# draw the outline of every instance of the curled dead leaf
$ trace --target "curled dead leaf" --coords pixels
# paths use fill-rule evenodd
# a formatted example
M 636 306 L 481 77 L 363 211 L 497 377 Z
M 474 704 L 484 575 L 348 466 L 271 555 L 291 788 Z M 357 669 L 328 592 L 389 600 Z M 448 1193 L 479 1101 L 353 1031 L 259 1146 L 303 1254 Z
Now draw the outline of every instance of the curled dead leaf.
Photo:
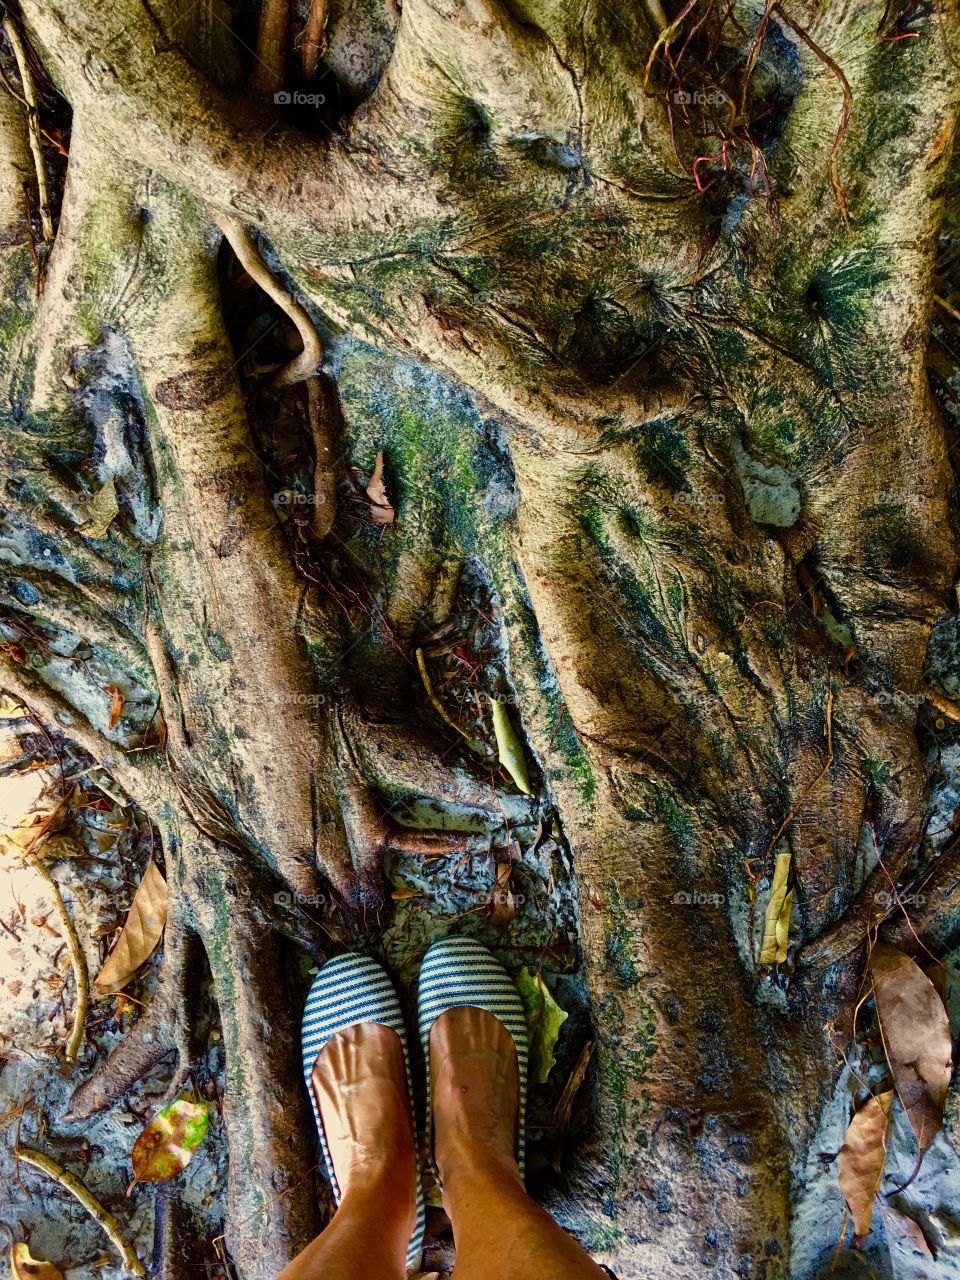
M 374 471 L 365 491 L 371 505 L 371 515 L 374 523 L 383 525 L 392 524 L 396 517 L 396 512 L 390 501 L 386 491 L 383 473 L 384 469 L 382 452 L 377 452 Z
M 117 992 L 145 962 L 160 943 L 167 916 L 168 904 L 167 885 L 157 866 L 150 861 L 135 895 L 121 934 L 94 982 L 102 993 Z
M 12 1245 L 10 1255 L 11 1271 L 13 1280 L 64 1280 L 63 1273 L 53 1263 L 32 1258 L 28 1243 L 20 1242 Z
M 889 944 L 877 943 L 870 953 L 870 967 L 883 1044 L 896 1090 L 918 1142 L 922 1154 L 940 1130 L 953 1063 L 949 1021 L 941 999 L 931 981 L 911 958 Z
M 87 509 L 87 519 L 79 527 L 79 532 L 92 539 L 102 539 L 106 537 L 110 525 L 119 512 L 114 477 L 111 475 L 94 497 Z
M 112 695 L 111 707 L 108 720 L 108 729 L 113 730 L 119 721 L 122 713 L 124 699 L 121 690 L 115 685 L 108 685 L 106 691 Z
M 765 912 L 763 939 L 759 961 L 760 965 L 769 965 L 786 962 L 788 949 L 793 891 L 792 855 L 789 851 L 777 855 L 768 904 Z
M 894 1094 L 891 1090 L 872 1096 L 854 1115 L 846 1131 L 844 1143 L 838 1155 L 839 1184 L 853 1220 L 856 1243 L 863 1240 L 870 1230 L 875 1199 L 881 1183 L 886 1155 L 886 1142 L 889 1126 L 889 1112 Z
M 501 929 L 517 916 L 516 903 L 511 887 L 512 861 L 497 862 L 495 884 L 488 895 L 486 921 L 489 927 Z

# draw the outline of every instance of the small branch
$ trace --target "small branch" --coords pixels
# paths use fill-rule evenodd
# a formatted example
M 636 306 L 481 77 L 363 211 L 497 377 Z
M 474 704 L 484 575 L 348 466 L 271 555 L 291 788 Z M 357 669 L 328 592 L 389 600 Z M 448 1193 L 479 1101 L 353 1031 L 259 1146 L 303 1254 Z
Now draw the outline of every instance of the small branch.
M 960 706 L 927 686 L 922 689 L 923 696 L 934 708 L 947 718 L 954 721 L 960 721 Z
M 49 189 L 42 147 L 36 90 L 25 46 L 13 19 L 8 16 L 3 20 L 3 29 L 9 40 L 14 53 L 21 79 L 28 118 L 28 138 L 35 166 L 39 197 L 39 211 L 43 236 L 46 242 L 52 242 L 55 236 L 50 206 Z
M 128 1273 L 135 1276 L 145 1276 L 145 1271 L 132 1246 L 124 1236 L 120 1223 L 100 1203 L 75 1176 L 60 1166 L 47 1155 L 29 1148 L 18 1148 L 16 1152 L 18 1159 L 42 1171 L 73 1195 L 101 1227 L 120 1254 L 124 1265 Z
M 275 377 L 274 384 L 279 387 L 292 385 L 314 376 L 321 362 L 323 354 L 322 342 L 309 314 L 288 292 L 264 263 L 250 229 L 235 219 L 222 216 L 216 220 L 241 264 L 250 276 L 271 299 L 283 310 L 299 332 L 303 345 L 302 352 Z
M 63 927 L 72 964 L 76 988 L 76 1005 L 72 1030 L 66 1046 L 65 1054 L 68 1061 L 76 1062 L 84 1037 L 86 1016 L 89 1008 L 89 980 L 85 958 L 75 926 L 61 894 L 59 886 L 44 864 L 39 854 L 31 849 L 23 849 L 23 855 L 26 861 L 45 883 L 52 897 L 55 909 Z
M 938 294 L 934 294 L 934 302 L 938 305 L 955 320 L 960 321 L 960 312 L 955 308 L 944 298 Z

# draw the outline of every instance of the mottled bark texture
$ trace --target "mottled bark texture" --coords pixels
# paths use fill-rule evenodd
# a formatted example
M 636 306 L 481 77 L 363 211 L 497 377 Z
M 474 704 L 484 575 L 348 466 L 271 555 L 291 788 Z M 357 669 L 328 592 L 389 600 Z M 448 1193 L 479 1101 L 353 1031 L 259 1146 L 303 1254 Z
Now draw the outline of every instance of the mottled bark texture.
M 584 959 L 599 1047 L 593 1137 L 579 1154 L 563 1212 L 621 1277 L 788 1276 L 792 1180 L 834 1082 L 876 894 L 920 858 L 928 788 L 916 739 L 925 655 L 933 623 L 954 607 L 953 471 L 926 373 L 934 259 L 958 102 L 953 0 L 915 18 L 910 39 L 879 39 L 883 5 L 789 3 L 787 15 L 740 3 L 716 50 L 702 39 L 683 68 L 686 90 L 742 92 L 754 146 L 697 136 L 662 60 L 646 61 L 679 7 L 579 0 L 404 0 L 402 8 L 331 5 L 327 56 L 356 105 L 308 134 L 244 92 L 227 6 L 20 0 L 24 29 L 74 115 L 59 231 L 38 304 L 20 188 L 29 164 L 16 102 L 2 96 L 4 448 L 10 471 L 4 502 L 27 568 L 46 544 L 52 553 L 14 583 L 17 615 L 69 633 L 140 691 L 145 708 L 108 730 L 105 703 L 37 655 L 25 669 L 6 653 L 4 682 L 50 711 L 72 701 L 71 729 L 160 824 L 184 896 L 181 928 L 206 946 L 227 1041 L 234 1258 L 245 1280 L 267 1280 L 312 1226 L 309 1184 L 249 1215 L 307 1169 L 291 1025 L 277 1029 L 282 958 L 272 888 L 334 886 L 348 916 L 371 890 L 384 849 L 404 847 L 388 802 L 416 798 L 495 826 L 501 802 L 487 780 L 446 766 L 441 739 L 409 724 L 410 650 L 419 618 L 445 617 L 459 565 L 442 562 L 441 537 L 398 520 L 386 590 L 360 649 L 312 570 L 328 553 L 281 531 L 220 307 L 219 224 L 229 217 L 259 233 L 262 253 L 323 323 L 446 373 L 504 424 L 520 497 L 515 520 L 463 502 L 461 546 L 481 558 L 502 604 L 519 718 L 574 855 Z M 781 831 L 796 866 L 796 972 L 771 979 L 755 965 L 750 897 Z M 87 496 L 68 465 L 83 431 L 98 463 L 120 476 L 121 513 L 107 546 L 79 532 Z M 387 462 L 396 493 L 436 484 L 413 435 Z M 275 90 L 285 6 L 271 4 L 256 80 Z M 106 343 L 129 376 L 108 402 L 83 393 Z M 126 1063 L 85 1089 L 80 1104 L 106 1106 L 131 1077 Z M 853 103 L 838 161 L 846 218 L 833 186 L 830 157 L 844 108 L 844 77 Z M 132 755 L 158 699 L 168 746 Z M 723 894 L 712 910 L 678 905 L 676 894 Z

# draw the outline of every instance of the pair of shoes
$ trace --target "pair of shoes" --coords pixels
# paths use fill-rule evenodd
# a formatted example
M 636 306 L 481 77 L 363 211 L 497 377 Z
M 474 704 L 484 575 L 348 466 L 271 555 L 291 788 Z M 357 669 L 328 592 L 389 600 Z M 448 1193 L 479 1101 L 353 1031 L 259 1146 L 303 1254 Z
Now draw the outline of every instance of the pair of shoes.
M 432 1152 L 432 1104 L 429 1067 L 429 1035 L 434 1022 L 448 1009 L 473 1006 L 489 1012 L 505 1026 L 516 1048 L 520 1081 L 520 1098 L 516 1157 L 522 1178 L 524 1173 L 525 1117 L 528 1045 L 525 1015 L 517 989 L 506 971 L 485 947 L 469 938 L 455 937 L 435 943 L 427 952 L 420 970 L 418 1013 L 420 1039 L 428 1071 L 426 1151 Z M 384 1025 L 396 1032 L 402 1042 L 410 1099 L 411 1116 L 415 1114 L 407 1036 L 397 995 L 386 972 L 370 957 L 356 953 L 337 956 L 326 963 L 312 985 L 305 1008 L 302 1031 L 303 1073 L 318 1129 L 326 1169 L 337 1205 L 341 1195 L 311 1080 L 313 1067 L 320 1052 L 335 1035 L 356 1024 L 371 1022 Z M 418 1164 L 416 1222 L 407 1253 L 408 1271 L 419 1267 L 424 1230 L 424 1202 Z

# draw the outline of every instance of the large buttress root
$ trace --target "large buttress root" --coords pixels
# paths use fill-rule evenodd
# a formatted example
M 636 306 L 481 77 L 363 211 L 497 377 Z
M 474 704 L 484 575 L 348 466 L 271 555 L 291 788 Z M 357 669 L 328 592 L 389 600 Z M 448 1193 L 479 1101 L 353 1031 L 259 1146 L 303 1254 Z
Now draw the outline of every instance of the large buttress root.
M 227 1246 L 245 1280 L 270 1280 L 320 1229 L 313 1171 L 316 1162 L 313 1130 L 299 1068 L 299 994 L 285 984 L 287 958 L 271 920 L 273 897 L 266 898 L 263 880 L 232 851 L 203 841 L 193 865 L 192 895 L 197 903 L 197 924 L 209 958 L 226 1050 L 225 1120 L 229 1137 L 229 1186 L 226 1234 Z

